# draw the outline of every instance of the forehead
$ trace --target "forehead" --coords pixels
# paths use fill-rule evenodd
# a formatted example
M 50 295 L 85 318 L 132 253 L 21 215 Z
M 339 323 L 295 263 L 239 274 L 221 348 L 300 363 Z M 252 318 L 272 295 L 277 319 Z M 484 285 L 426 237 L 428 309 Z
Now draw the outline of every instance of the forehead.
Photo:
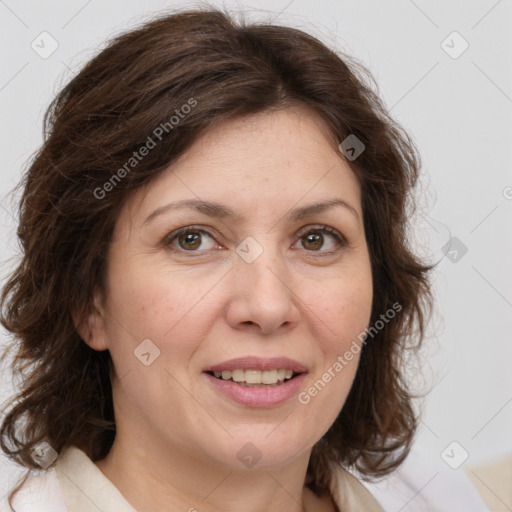
M 229 204 L 239 220 L 244 220 L 244 215 L 270 215 L 300 204 L 340 197 L 360 212 L 360 192 L 358 180 L 353 170 L 337 149 L 335 141 L 321 118 L 309 109 L 297 107 L 270 113 L 264 113 L 228 120 L 212 128 L 199 139 L 164 173 L 136 193 L 128 206 L 132 216 L 145 218 L 170 201 L 206 201 Z
M 333 156 L 339 159 L 340 155 L 336 148 L 338 144 L 329 130 L 324 120 L 315 112 L 307 107 L 295 106 L 296 107 L 270 112 L 264 112 L 248 116 L 226 120 L 209 130 L 183 155 L 178 164 L 185 161 L 191 166 L 196 162 L 208 160 L 209 165 L 223 166 L 234 171 L 255 170 L 265 167 L 273 168 L 277 171 L 280 166 L 290 165 L 300 160 L 321 165 L 327 161 L 331 161 Z M 236 162 L 243 163 L 237 170 L 230 164 Z

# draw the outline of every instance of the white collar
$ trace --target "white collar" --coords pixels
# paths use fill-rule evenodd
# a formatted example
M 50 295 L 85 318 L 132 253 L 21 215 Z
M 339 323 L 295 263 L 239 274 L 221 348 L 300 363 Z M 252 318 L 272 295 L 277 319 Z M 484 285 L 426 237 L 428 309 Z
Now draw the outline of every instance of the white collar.
M 61 485 L 66 505 L 70 512 L 137 512 L 126 500 L 115 486 L 100 470 L 84 452 L 76 447 L 68 447 L 63 450 L 56 463 L 55 469 Z M 362 510 L 366 512 L 383 512 L 385 511 L 359 481 L 339 465 L 331 464 L 331 470 L 332 476 L 330 484 L 330 491 L 336 505 L 341 512 L 354 512 Z

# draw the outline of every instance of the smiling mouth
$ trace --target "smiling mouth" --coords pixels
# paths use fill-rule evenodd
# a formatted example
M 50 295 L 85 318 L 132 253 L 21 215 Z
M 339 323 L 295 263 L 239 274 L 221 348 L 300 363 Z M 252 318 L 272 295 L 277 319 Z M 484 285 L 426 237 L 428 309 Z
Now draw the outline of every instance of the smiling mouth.
M 263 388 L 280 386 L 301 374 L 290 369 L 259 370 L 247 369 L 236 369 L 234 370 L 224 370 L 221 372 L 215 371 L 207 371 L 206 373 L 222 381 L 233 382 L 244 387 L 253 388 Z

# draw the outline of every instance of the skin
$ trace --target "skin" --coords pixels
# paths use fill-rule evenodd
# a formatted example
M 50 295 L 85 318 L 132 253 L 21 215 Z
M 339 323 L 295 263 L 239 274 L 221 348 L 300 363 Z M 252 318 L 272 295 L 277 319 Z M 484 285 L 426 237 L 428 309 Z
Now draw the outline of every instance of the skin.
M 343 406 L 357 370 L 358 354 L 306 405 L 299 402 L 296 396 L 275 407 L 253 408 L 237 404 L 216 390 L 202 372 L 207 366 L 243 356 L 273 357 L 284 356 L 301 361 L 309 370 L 301 392 L 316 382 L 369 324 L 372 299 L 372 276 L 362 220 L 360 189 L 355 174 L 333 144 L 321 119 L 309 110 L 300 107 L 225 122 L 205 134 L 169 170 L 131 196 L 119 213 L 109 254 L 104 292 L 95 294 L 95 309 L 80 328 L 83 339 L 95 350 L 109 350 L 114 361 L 113 388 L 117 435 L 110 453 L 95 465 L 113 482 L 128 501 L 139 511 L 221 511 L 336 510 L 329 495 L 318 497 L 303 485 L 312 447 L 331 426 Z M 143 223 L 155 209 L 181 199 L 199 199 L 224 203 L 244 218 L 238 221 L 210 217 L 194 210 L 169 210 Z M 354 209 L 335 207 L 298 221 L 288 221 L 286 215 L 292 208 L 340 197 Z M 200 243 L 180 243 L 167 235 L 192 224 L 212 235 L 201 234 Z M 248 235 L 255 239 L 264 252 L 249 264 L 235 250 Z M 133 352 L 144 339 L 149 339 L 161 352 L 147 367 Z M 244 467 L 236 453 L 250 441 L 262 456 L 253 468 Z M 347 239 L 342 247 L 332 235 L 319 233 L 318 226 L 331 226 Z M 320 235 L 320 242 L 308 241 L 307 235 Z

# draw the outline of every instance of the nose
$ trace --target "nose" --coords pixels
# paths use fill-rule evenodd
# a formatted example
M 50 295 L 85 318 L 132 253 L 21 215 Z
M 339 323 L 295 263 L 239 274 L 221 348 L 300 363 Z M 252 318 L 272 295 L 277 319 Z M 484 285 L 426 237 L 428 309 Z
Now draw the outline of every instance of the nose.
M 255 261 L 249 263 L 241 257 L 237 258 L 232 272 L 230 272 L 229 295 L 226 313 L 227 322 L 235 329 L 255 332 L 267 335 L 286 329 L 292 328 L 298 323 L 299 317 L 298 305 L 300 301 L 293 287 L 291 273 L 280 256 L 266 249 Z

